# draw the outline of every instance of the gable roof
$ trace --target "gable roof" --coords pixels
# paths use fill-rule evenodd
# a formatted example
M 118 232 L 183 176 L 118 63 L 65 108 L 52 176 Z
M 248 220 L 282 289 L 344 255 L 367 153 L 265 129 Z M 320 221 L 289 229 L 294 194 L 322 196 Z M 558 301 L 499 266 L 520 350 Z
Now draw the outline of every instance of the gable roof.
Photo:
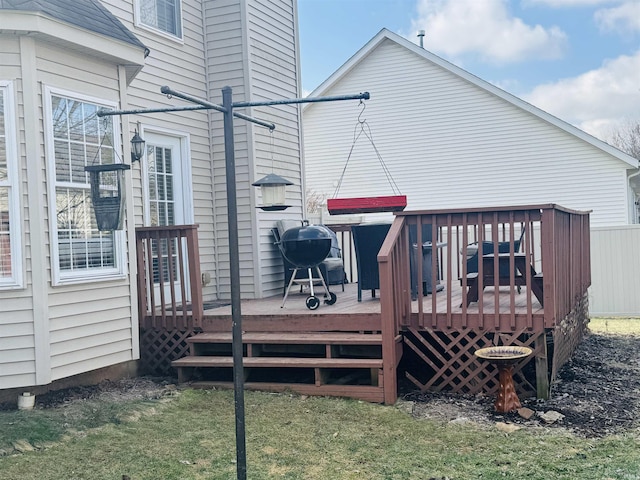
M 391 41 L 405 48 L 474 85 L 485 90 L 517 107 L 526 111 L 613 156 L 634 168 L 639 168 L 639 161 L 633 157 L 566 122 L 538 108 L 453 64 L 398 35 L 384 28 L 311 93 L 309 97 L 321 96 L 350 72 L 385 40 Z M 308 103 L 304 109 L 311 108 L 316 103 Z
M 145 50 L 145 57 L 148 53 L 148 48 L 107 9 L 102 4 L 99 0 L 0 0 L 0 10 L 29 11 L 38 12 L 56 19 L 88 30 L 141 48 Z

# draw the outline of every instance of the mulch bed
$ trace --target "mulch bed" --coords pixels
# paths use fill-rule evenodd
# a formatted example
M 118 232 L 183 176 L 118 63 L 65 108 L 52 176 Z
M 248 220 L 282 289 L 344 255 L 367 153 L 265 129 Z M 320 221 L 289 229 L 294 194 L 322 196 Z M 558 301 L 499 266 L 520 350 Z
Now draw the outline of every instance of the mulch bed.
M 564 428 L 589 438 L 621 433 L 638 428 L 640 411 L 640 336 L 591 333 L 587 335 L 576 351 L 572 359 L 563 366 L 552 388 L 552 394 L 550 400 L 522 399 L 522 405 L 538 413 L 553 411 L 561 414 L 562 418 L 552 423 L 547 423 L 538 414 L 527 420 L 517 413 L 499 414 L 494 411 L 494 399 L 485 395 L 451 395 L 440 393 L 408 393 L 403 399 L 414 403 L 412 409 L 414 416 L 435 416 L 430 411 L 442 410 L 447 421 L 461 421 L 465 419 L 478 423 L 505 422 L 523 426 L 542 426 L 550 428 Z

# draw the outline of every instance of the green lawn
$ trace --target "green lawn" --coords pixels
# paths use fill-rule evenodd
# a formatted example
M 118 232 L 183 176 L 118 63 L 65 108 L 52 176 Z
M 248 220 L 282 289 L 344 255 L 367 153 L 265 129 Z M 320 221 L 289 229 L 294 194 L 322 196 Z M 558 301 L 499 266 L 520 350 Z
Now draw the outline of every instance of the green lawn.
M 640 335 L 640 318 L 591 318 L 589 325 L 590 330 L 596 333 L 605 333 L 631 335 Z
M 417 420 L 396 407 L 377 405 L 359 401 L 252 392 L 246 392 L 248 479 L 426 479 L 447 477 L 452 480 L 473 479 L 637 479 L 640 471 L 639 438 L 638 433 L 599 439 L 583 439 L 556 429 L 525 428 L 508 435 L 492 427 L 447 424 L 429 420 Z M 81 412 L 70 406 L 47 411 L 37 409 L 30 412 L 0 411 L 0 448 L 8 449 L 7 444 L 19 437 L 40 445 L 65 437 L 63 441 L 37 451 L 0 457 L 0 476 L 3 480 L 120 479 L 126 473 L 132 480 L 153 479 L 235 479 L 235 453 L 233 393 L 229 391 L 202 391 L 188 389 L 169 402 L 140 402 L 124 405 L 95 404 Z M 86 428 L 107 421 L 99 428 Z

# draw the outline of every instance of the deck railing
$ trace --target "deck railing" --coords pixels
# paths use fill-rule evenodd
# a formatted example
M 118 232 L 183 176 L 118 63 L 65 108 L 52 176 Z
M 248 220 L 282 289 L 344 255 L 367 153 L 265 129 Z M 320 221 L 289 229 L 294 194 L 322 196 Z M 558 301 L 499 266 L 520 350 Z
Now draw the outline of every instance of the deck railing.
M 390 322 L 390 327 L 465 328 L 499 331 L 513 331 L 517 329 L 538 330 L 553 327 L 571 311 L 578 299 L 584 296 L 590 283 L 589 212 L 578 212 L 555 205 L 536 205 L 487 209 L 423 211 L 399 213 L 378 256 L 381 278 L 381 303 L 384 321 Z M 431 260 L 431 279 L 423 278 L 423 258 Z M 422 243 L 434 253 L 425 257 L 416 253 Z M 476 271 L 470 271 L 468 260 L 478 251 Z M 438 285 L 445 287 L 441 291 L 425 292 L 424 285 Z M 412 304 L 412 296 L 419 301 Z
M 141 227 L 136 229 L 136 244 L 138 275 L 138 297 L 140 326 L 144 328 L 161 328 L 165 330 L 179 330 L 201 327 L 203 314 L 202 283 L 200 268 L 197 231 L 198 225 L 173 225 L 157 227 Z
M 565 320 L 575 317 L 572 312 L 582 312 L 590 283 L 589 213 L 561 208 L 557 204 L 480 209 L 403 212 L 398 214 L 379 252 L 381 321 L 385 383 L 385 403 L 394 402 L 396 370 L 400 356 L 396 349 L 395 337 L 403 330 L 427 331 L 439 346 L 433 347 L 424 342 L 425 348 L 441 348 L 450 352 L 445 355 L 432 352 L 442 363 L 440 370 L 451 376 L 461 368 L 462 382 L 475 378 L 472 372 L 464 370 L 470 361 L 466 351 L 475 344 L 477 336 L 489 332 L 514 337 L 527 332 L 532 339 L 542 338 L 541 347 L 536 339 L 536 387 L 540 398 L 548 396 L 547 356 L 544 346 L 545 332 L 564 328 Z M 437 334 L 456 331 L 466 333 L 447 337 L 445 342 Z M 430 360 L 429 353 L 420 353 L 430 368 L 439 369 Z M 554 365 L 561 365 L 565 360 L 557 360 L 554 352 Z M 558 344 L 559 349 L 571 353 L 569 342 L 567 349 Z M 430 268 L 423 269 L 425 261 L 431 262 Z M 569 319 L 567 331 L 572 330 Z M 423 278 L 428 271 L 431 278 Z M 574 332 L 570 338 L 580 336 Z

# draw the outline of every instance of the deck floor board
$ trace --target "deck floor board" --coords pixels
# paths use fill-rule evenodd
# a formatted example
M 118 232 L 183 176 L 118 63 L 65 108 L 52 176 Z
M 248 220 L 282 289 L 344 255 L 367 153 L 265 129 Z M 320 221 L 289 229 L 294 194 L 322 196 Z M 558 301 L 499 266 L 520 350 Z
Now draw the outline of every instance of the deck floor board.
M 282 296 L 278 295 L 262 299 L 242 300 L 241 311 L 244 318 L 257 317 L 276 319 L 296 317 L 315 318 L 319 320 L 326 316 L 345 318 L 356 316 L 366 318 L 379 319 L 381 311 L 380 306 L 379 292 L 376 292 L 376 298 L 372 297 L 370 291 L 363 292 L 362 301 L 357 302 L 357 284 L 347 284 L 343 293 L 340 288 L 330 290 L 337 295 L 337 301 L 332 305 L 322 304 L 315 310 L 309 310 L 304 303 L 309 293 L 291 292 L 283 308 L 282 306 Z M 452 284 L 450 288 L 425 296 L 422 302 L 422 313 L 431 315 L 434 311 L 439 315 L 447 315 L 448 310 L 453 314 L 479 315 L 480 311 L 479 303 L 472 303 L 464 308 L 463 303 L 463 290 L 459 284 Z M 503 314 L 525 315 L 527 311 L 527 297 L 531 302 L 533 315 L 543 315 L 543 309 L 533 294 L 524 287 L 521 293 L 513 294 L 513 305 L 511 305 L 511 295 L 508 288 L 503 287 L 498 290 L 499 312 Z M 494 315 L 496 294 L 494 287 L 487 287 L 483 293 L 482 313 L 489 315 Z M 204 316 L 211 319 L 231 316 L 231 305 L 226 305 L 216 308 L 205 310 Z M 413 314 L 419 312 L 418 300 L 411 301 Z M 323 290 L 316 290 L 317 297 L 322 298 Z

